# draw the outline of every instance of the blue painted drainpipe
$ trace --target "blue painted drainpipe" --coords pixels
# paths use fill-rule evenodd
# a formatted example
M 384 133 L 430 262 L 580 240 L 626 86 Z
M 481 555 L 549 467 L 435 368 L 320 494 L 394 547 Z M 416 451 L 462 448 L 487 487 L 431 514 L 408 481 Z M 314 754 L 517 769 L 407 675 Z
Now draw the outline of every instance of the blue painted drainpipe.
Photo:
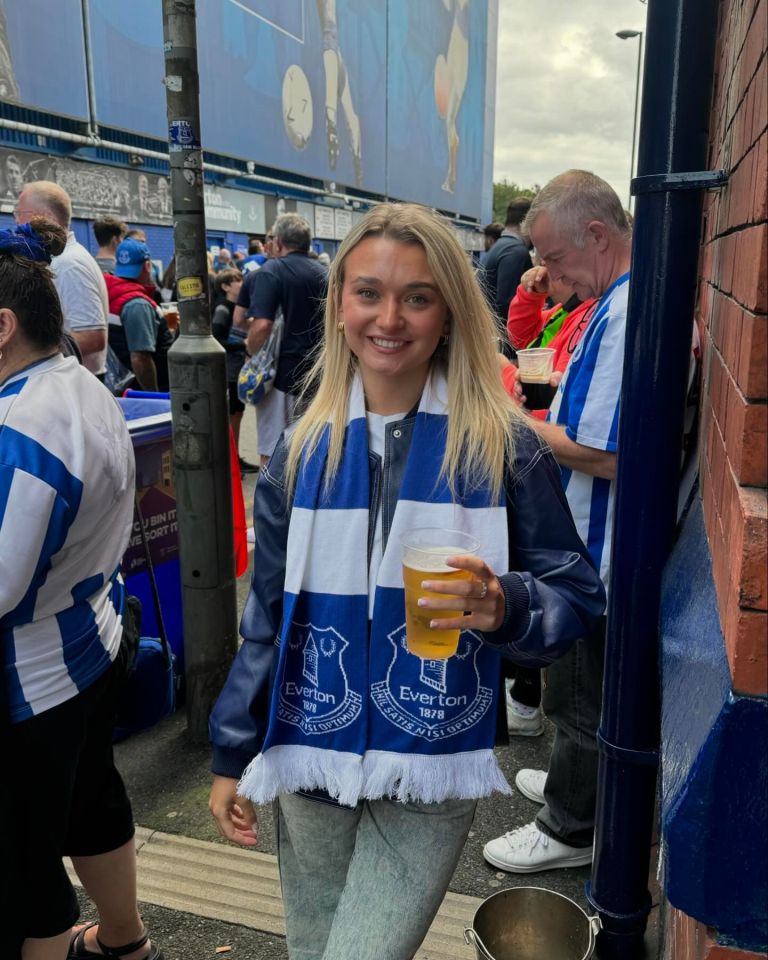
M 623 384 L 603 707 L 599 738 L 600 752 L 594 865 L 586 895 L 604 923 L 597 950 L 605 960 L 630 960 L 643 955 L 643 941 L 650 905 L 648 880 L 659 742 L 659 614 L 662 571 L 674 537 L 704 190 L 722 184 L 723 174 L 706 170 L 718 0 L 649 0 L 637 178 L 632 182 L 636 205 Z

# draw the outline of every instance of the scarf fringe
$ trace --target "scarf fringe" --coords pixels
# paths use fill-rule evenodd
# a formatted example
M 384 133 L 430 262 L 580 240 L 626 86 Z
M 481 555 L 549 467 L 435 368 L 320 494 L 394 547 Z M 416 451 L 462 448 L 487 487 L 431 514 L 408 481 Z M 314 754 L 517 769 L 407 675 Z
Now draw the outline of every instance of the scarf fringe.
M 496 792 L 509 795 L 512 791 L 499 767 L 494 752 L 489 749 L 441 756 L 406 755 L 382 751 L 368 751 L 362 758 L 355 754 L 298 745 L 284 745 L 271 748 L 259 755 L 249 764 L 238 786 L 238 793 L 257 803 L 267 803 L 279 795 L 321 788 L 342 805 L 352 807 L 359 801 L 389 797 L 402 802 L 438 803 L 450 799 L 478 799 Z

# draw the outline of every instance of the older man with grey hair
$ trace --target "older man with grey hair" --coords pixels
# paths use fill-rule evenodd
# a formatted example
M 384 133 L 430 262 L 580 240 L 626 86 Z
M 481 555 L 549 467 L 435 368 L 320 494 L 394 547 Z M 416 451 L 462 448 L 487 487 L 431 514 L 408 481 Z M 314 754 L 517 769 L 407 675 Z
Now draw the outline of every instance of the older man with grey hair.
M 327 271 L 317 260 L 310 257 L 311 230 L 308 222 L 298 214 L 288 213 L 278 217 L 272 229 L 272 257 L 259 269 L 247 275 L 237 304 L 245 309 L 248 328 L 246 349 L 249 354 L 255 353 L 267 339 L 278 314 L 282 310 L 284 328 L 274 387 L 257 406 L 258 451 L 263 465 L 267 462 L 281 434 L 293 416 L 301 379 L 308 369 L 322 337 L 322 304 L 326 288 Z
M 619 400 L 622 380 L 631 247 L 630 229 L 619 198 L 607 182 L 586 171 L 570 170 L 553 179 L 536 196 L 524 223 L 550 280 L 572 286 L 580 299 L 599 298 L 552 403 L 546 423 L 531 417 L 530 424 L 548 442 L 561 466 L 563 484 L 576 526 L 607 588 L 609 579 L 618 441 Z M 597 734 L 601 709 L 605 622 L 604 617 L 593 634 L 577 642 L 569 653 L 548 668 L 542 707 L 557 729 L 548 771 L 519 770 L 515 783 L 530 800 L 543 804 L 536 821 L 487 843 L 483 856 L 496 867 L 516 874 L 589 864 L 592 858 L 598 753 Z
M 101 379 L 106 371 L 107 344 L 108 302 L 106 286 L 101 270 L 93 257 L 76 239 L 71 229 L 72 209 L 70 198 L 66 191 L 57 184 L 49 181 L 35 181 L 24 186 L 17 203 L 15 214 L 17 223 L 27 223 L 35 216 L 44 216 L 54 221 L 67 231 L 68 238 L 65 250 L 60 256 L 53 258 L 51 265 L 55 285 L 61 302 L 65 330 L 76 342 L 86 367 Z

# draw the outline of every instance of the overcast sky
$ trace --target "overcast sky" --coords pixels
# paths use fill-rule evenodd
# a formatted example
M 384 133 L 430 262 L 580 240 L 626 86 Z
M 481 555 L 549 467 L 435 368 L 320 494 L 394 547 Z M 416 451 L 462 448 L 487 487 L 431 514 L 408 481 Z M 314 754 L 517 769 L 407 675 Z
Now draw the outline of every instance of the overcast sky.
M 607 179 L 626 203 L 630 165 L 638 39 L 619 40 L 614 34 L 621 29 L 644 29 L 646 8 L 639 0 L 499 0 L 498 66 L 496 102 L 494 181 L 506 178 L 523 186 L 543 183 L 569 167 L 589 169 Z

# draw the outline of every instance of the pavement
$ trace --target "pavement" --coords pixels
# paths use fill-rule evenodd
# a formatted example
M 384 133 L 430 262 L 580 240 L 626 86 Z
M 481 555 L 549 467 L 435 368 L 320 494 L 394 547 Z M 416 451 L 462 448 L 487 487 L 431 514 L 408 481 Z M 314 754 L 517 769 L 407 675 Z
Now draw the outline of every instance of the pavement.
M 151 730 L 130 738 L 116 747 L 116 758 L 132 799 L 137 829 L 139 896 L 142 913 L 155 941 L 161 946 L 166 960 L 287 960 L 271 807 L 260 808 L 258 847 L 252 851 L 230 845 L 219 836 L 206 806 L 210 783 L 208 746 L 189 741 L 183 708 Z M 568 896 L 585 909 L 584 886 L 589 877 L 589 868 L 555 870 L 540 874 L 517 876 L 494 870 L 482 857 L 482 846 L 489 839 L 532 821 L 538 808 L 515 790 L 513 796 L 494 795 L 479 802 L 476 818 L 445 901 L 416 960 L 473 960 L 475 951 L 464 944 L 463 932 L 483 899 L 500 890 L 520 886 L 542 886 Z M 547 722 L 543 737 L 511 738 L 510 745 L 497 748 L 498 762 L 511 784 L 519 767 L 546 768 L 554 731 Z M 255 430 L 251 408 L 243 420 L 241 454 L 256 463 Z M 657 957 L 657 913 L 654 909 L 647 939 L 647 960 Z M 238 603 L 241 610 L 248 594 L 249 571 L 238 581 Z M 247 512 L 250 516 L 256 477 L 244 478 Z M 81 892 L 83 919 L 93 918 L 93 907 Z

